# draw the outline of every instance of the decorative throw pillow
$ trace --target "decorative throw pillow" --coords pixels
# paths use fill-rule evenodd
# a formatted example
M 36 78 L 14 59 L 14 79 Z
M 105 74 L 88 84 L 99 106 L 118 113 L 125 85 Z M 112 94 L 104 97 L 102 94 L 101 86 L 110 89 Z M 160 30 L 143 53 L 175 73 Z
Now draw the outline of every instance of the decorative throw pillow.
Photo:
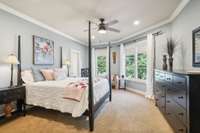
M 35 68 L 32 68 L 33 75 L 34 79 L 36 82 L 40 81 L 44 81 L 45 80 L 40 70 Z
M 42 69 L 39 71 L 41 71 L 43 75 L 46 80 L 54 80 L 54 71 L 51 69 Z
M 25 70 L 21 72 L 22 78 L 22 80 L 26 83 L 30 83 L 34 82 L 33 73 L 32 75 L 32 70 Z
M 58 68 L 54 69 L 54 79 L 57 80 L 63 80 L 67 78 L 65 70 L 61 68 Z

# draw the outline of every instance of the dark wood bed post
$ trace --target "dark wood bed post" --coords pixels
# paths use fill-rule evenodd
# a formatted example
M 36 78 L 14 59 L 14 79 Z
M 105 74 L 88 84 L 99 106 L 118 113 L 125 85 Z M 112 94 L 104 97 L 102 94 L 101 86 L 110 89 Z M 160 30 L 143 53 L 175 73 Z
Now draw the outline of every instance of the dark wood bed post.
M 89 98 L 88 96 L 89 100 L 89 123 L 90 131 L 93 131 L 94 129 L 94 113 L 93 106 L 94 108 L 93 103 L 93 87 L 92 72 L 92 62 L 91 55 L 92 57 L 91 50 L 91 21 L 89 21 L 88 30 L 89 28 L 88 35 L 88 45 L 89 43 L 88 50 L 88 56 L 89 60 L 88 63 L 89 67 L 88 65 L 89 69 L 88 71 L 89 77 Z
M 64 67 L 63 66 L 63 62 L 62 53 L 62 47 L 60 47 L 60 68 Z
M 21 37 L 22 36 L 18 35 L 18 61 L 19 61 L 17 75 L 17 84 L 18 86 L 24 84 L 22 83 L 21 74 Z
M 111 78 L 111 50 L 110 41 L 109 44 L 109 88 L 110 90 L 109 101 L 112 101 L 112 91 Z

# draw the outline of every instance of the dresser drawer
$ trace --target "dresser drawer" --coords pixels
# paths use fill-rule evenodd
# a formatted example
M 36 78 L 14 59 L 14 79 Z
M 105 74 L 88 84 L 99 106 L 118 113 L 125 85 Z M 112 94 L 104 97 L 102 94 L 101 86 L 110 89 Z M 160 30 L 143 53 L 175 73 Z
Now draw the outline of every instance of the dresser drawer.
M 185 125 L 184 125 L 178 120 L 174 114 L 168 114 L 167 117 L 167 119 L 171 126 L 172 126 L 175 133 L 187 133 L 187 129 Z
M 168 115 L 172 115 L 172 114 L 177 117 L 175 118 L 178 119 L 182 124 L 186 125 L 187 121 L 186 122 L 187 118 L 186 110 L 179 105 L 171 99 L 167 98 L 166 101 L 166 114 Z
M 158 107 L 161 111 L 161 112 L 165 113 L 165 106 L 166 108 L 165 101 L 165 96 L 157 96 L 156 101 L 156 103 Z
M 181 89 L 186 89 L 187 85 L 186 87 L 186 78 L 184 77 L 178 76 L 174 76 L 173 79 L 174 79 L 173 82 L 174 88 Z
M 173 81 L 173 76 L 170 74 L 166 74 L 165 79 L 165 81 L 169 84 L 171 84 Z
M 168 88 L 166 93 L 167 97 L 169 97 L 175 101 L 177 103 L 184 108 L 186 108 L 186 90 L 184 89 Z
M 186 97 L 186 91 L 184 90 L 176 90 L 174 93 L 176 94 L 172 97 L 174 101 L 175 101 L 181 106 L 184 108 L 186 108 L 186 102 L 187 104 Z
M 15 88 L 17 89 L 12 89 L 4 91 L 1 91 L 0 94 L 0 104 L 7 103 L 12 101 L 16 101 L 18 99 L 24 99 L 25 97 L 25 88 Z

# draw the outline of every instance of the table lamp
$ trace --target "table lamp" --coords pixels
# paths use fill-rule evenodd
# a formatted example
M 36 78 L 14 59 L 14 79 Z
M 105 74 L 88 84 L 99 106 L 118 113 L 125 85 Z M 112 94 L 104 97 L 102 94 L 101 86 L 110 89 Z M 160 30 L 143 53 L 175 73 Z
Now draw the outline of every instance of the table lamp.
M 66 59 L 64 62 L 64 63 L 67 67 L 67 75 L 69 78 L 69 68 L 71 63 L 70 60 Z
M 19 64 L 19 62 L 17 58 L 14 54 L 10 54 L 7 59 L 6 62 L 9 64 L 11 64 L 11 74 L 10 87 L 13 87 L 13 66 L 17 64 Z

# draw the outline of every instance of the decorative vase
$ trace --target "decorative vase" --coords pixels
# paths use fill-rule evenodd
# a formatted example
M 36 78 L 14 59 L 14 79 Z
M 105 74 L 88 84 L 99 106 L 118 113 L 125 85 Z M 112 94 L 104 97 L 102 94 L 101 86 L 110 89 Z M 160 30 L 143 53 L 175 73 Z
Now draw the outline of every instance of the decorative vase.
M 4 108 L 4 112 L 6 117 L 11 117 L 12 107 L 11 108 L 11 103 L 6 103 L 8 104 L 5 104 Z
M 173 57 L 171 56 L 170 55 L 168 60 L 169 64 L 169 71 L 173 71 Z
M 168 68 L 167 63 L 167 56 L 165 55 L 163 55 L 163 67 L 162 65 L 163 69 L 163 70 L 167 70 L 167 66 Z

